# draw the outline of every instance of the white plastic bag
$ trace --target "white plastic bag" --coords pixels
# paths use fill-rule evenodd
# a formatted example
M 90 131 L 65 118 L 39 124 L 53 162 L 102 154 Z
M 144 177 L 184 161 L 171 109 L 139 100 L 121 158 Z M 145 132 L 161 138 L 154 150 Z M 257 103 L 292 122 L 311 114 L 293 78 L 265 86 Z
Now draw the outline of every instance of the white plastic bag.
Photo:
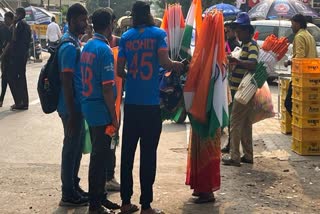
M 253 107 L 253 123 L 255 123 L 268 118 L 274 117 L 275 115 L 274 108 L 273 110 L 272 96 L 268 85 L 266 81 L 263 86 L 259 89 L 257 91 L 253 99 L 254 104 Z
M 256 92 L 258 88 L 257 84 L 255 82 L 254 77 L 253 79 L 254 75 L 255 74 L 247 73 L 242 80 L 234 97 L 237 102 L 242 103 L 240 104 L 246 105 L 252 98 Z

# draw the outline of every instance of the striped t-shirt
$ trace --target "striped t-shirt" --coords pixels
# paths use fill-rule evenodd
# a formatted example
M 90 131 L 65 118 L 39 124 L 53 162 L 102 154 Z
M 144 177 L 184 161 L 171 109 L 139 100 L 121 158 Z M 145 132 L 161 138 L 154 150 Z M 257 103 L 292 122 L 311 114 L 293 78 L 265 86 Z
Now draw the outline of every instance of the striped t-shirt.
M 242 50 L 240 54 L 240 60 L 245 60 L 256 61 L 257 63 L 259 49 L 257 44 L 256 41 L 252 40 L 251 41 L 247 43 L 242 45 Z M 248 69 L 246 69 L 239 65 L 237 65 L 231 75 L 230 83 L 230 87 L 234 94 L 238 90 L 238 86 L 239 86 L 241 81 L 243 78 L 245 73 L 247 73 Z

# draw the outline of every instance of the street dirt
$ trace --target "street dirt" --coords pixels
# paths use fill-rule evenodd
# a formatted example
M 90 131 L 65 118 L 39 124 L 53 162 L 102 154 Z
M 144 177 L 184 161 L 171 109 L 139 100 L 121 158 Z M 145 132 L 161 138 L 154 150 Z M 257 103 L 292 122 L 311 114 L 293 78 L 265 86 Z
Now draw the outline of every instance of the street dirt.
M 185 126 L 169 123 L 164 123 L 163 131 L 159 148 L 157 177 L 154 187 L 154 201 L 153 206 L 161 209 L 170 214 L 184 214 L 243 213 L 320 213 L 320 180 L 319 159 L 315 158 L 305 161 L 298 161 L 290 160 L 288 153 L 280 150 L 268 151 L 262 139 L 254 140 L 254 147 L 255 156 L 253 165 L 244 164 L 240 167 L 221 166 L 221 175 L 222 183 L 221 190 L 215 193 L 217 202 L 209 204 L 196 205 L 192 201 L 191 190 L 184 185 L 187 147 L 185 132 Z M 68 209 L 57 207 L 60 199 L 60 164 L 22 163 L 9 163 L 1 162 L 0 167 L 0 187 L 1 191 L 0 200 L 1 204 L 0 213 L 60 213 L 87 213 L 87 208 Z M 138 171 L 139 151 L 136 155 L 136 165 L 134 171 L 135 186 L 133 202 L 138 204 L 139 194 Z M 82 186 L 87 189 L 88 158 L 86 154 L 83 160 L 80 174 L 82 178 Z M 120 203 L 119 193 L 111 193 L 110 199 Z M 226 142 L 227 137 L 225 135 L 221 141 Z M 119 162 L 116 170 L 119 171 Z

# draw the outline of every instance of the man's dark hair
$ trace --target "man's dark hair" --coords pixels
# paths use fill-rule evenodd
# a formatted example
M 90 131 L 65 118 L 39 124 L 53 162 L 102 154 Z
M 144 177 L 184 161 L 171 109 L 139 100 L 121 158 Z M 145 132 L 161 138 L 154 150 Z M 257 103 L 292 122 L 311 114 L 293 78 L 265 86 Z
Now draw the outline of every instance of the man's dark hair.
M 14 19 L 14 15 L 10 10 L 8 13 L 7 11 L 4 15 L 4 17 L 5 17 L 9 18 L 13 20 Z
M 248 31 L 250 35 L 253 35 L 254 33 L 254 27 L 251 25 L 237 25 L 237 29 L 238 28 L 243 31 Z
M 16 14 L 22 15 L 21 16 L 21 18 L 25 18 L 26 13 L 24 8 L 20 7 L 16 9 Z
M 112 16 L 112 21 L 116 20 L 116 17 L 114 12 L 112 8 L 108 7 L 104 8 L 109 11 Z
M 110 12 L 106 9 L 105 8 L 102 8 L 98 9 L 93 13 L 92 18 L 93 27 L 96 32 L 105 30 L 107 27 L 111 25 L 112 20 L 112 16 Z
M 55 22 L 55 17 L 53 15 L 51 18 L 51 22 Z
M 300 27 L 306 29 L 307 27 L 307 22 L 306 17 L 301 14 L 298 14 L 294 15 L 291 19 L 291 21 L 293 21 L 300 24 Z
M 231 27 L 233 23 L 231 22 L 226 22 L 224 25 L 224 27 Z
M 71 7 L 70 6 L 67 12 L 67 20 L 69 25 L 72 23 L 70 23 L 72 18 L 77 18 L 82 15 L 87 15 L 88 13 L 88 12 L 84 7 L 84 6 L 78 3 L 73 4 Z
M 233 30 L 236 30 L 234 29 L 238 26 L 234 23 L 232 22 L 226 22 L 224 25 L 225 28 L 229 28 Z
M 145 2 L 141 1 L 136 1 L 133 5 L 131 14 L 133 22 L 133 27 L 137 27 L 143 25 L 150 26 L 154 26 L 155 24 L 153 17 L 151 14 L 150 9 L 150 5 Z

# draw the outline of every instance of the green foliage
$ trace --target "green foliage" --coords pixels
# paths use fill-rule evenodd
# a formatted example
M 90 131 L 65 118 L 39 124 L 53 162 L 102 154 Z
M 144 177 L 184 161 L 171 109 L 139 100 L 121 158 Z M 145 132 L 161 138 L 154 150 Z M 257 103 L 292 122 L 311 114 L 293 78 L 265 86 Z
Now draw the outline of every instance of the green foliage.
M 61 12 L 62 16 L 65 17 L 66 17 L 67 12 L 69 7 L 65 5 L 63 5 L 60 12 Z
M 133 0 L 110 0 L 110 6 L 114 11 L 115 14 L 118 18 L 124 16 L 126 11 L 131 11 L 132 6 L 135 1 Z M 108 5 L 108 0 L 87 0 L 86 5 L 87 8 L 90 14 L 91 14 L 97 9 L 101 7 L 107 7 Z
M 152 8 L 154 12 L 155 10 L 155 16 L 158 17 L 162 17 L 163 15 L 163 9 L 165 8 L 165 4 L 181 3 L 179 4 L 181 4 L 184 15 L 186 16 L 192 1 L 193 0 L 150 0 L 151 3 L 152 1 Z M 118 18 L 124 16 L 126 11 L 131 11 L 132 5 L 135 1 L 136 0 L 110 0 L 111 7 L 114 11 L 116 15 Z M 90 14 L 91 14 L 97 9 L 100 7 L 107 7 L 108 5 L 108 0 L 87 0 L 86 3 L 87 8 Z M 223 2 L 225 3 L 234 4 L 235 0 L 202 0 L 202 4 L 203 10 L 215 4 L 217 4 Z

